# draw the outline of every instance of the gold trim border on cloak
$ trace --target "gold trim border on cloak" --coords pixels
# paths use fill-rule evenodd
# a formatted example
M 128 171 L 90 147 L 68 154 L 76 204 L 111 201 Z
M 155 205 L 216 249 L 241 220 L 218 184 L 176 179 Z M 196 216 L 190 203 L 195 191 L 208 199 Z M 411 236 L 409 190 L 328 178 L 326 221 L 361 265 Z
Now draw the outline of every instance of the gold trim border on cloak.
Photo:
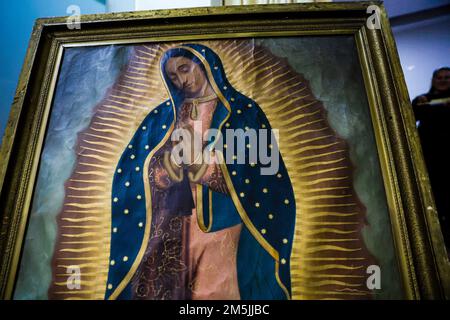
M 364 73 L 372 115 L 377 115 L 374 123 L 397 249 L 397 255 L 405 281 L 405 291 L 408 298 L 438 298 L 443 296 L 439 282 L 449 284 L 449 268 L 441 237 L 429 234 L 428 229 L 438 230 L 434 211 L 425 209 L 434 205 L 416 133 L 413 127 L 408 97 L 394 43 L 383 8 L 382 29 L 366 32 L 364 27 L 366 20 L 366 8 L 373 3 L 382 7 L 381 2 L 333 3 L 255 6 L 224 8 L 204 8 L 82 16 L 82 29 L 78 31 L 65 29 L 66 18 L 38 19 L 30 43 L 1 149 L 0 182 L 2 221 L 0 251 L 2 257 L 0 273 L 0 297 L 11 298 L 31 199 L 56 76 L 63 47 L 111 44 L 199 40 L 247 37 L 302 35 L 333 35 L 352 34 L 356 36 Z M 271 17 L 276 14 L 288 13 L 288 19 L 281 21 Z M 122 26 L 132 22 L 147 22 L 139 26 Z M 173 24 L 161 23 L 160 19 L 173 19 Z M 435 259 L 439 261 L 439 274 L 436 274 Z M 242 19 L 242 13 L 248 13 L 247 19 Z M 179 35 L 179 30 L 186 30 L 184 35 Z M 20 128 L 32 128 L 28 132 Z M 197 23 L 191 18 L 200 18 Z M 311 18 L 308 12 L 317 16 Z M 400 75 L 400 81 L 393 80 Z M 365 74 L 371 69 L 372 75 Z M 160 25 L 152 25 L 153 20 Z M 264 25 L 260 23 L 265 16 Z

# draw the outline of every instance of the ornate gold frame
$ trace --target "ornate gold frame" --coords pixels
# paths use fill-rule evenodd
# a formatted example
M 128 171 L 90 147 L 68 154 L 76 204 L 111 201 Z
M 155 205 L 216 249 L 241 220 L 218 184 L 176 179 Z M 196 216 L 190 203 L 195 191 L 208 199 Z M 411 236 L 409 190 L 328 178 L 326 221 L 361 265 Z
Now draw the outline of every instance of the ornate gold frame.
M 414 118 L 389 22 L 381 2 L 352 2 L 348 3 L 328 3 L 200 8 L 81 16 L 81 30 L 68 30 L 65 17 L 37 20 L 32 35 L 0 152 L 0 211 L 2 219 L 0 238 L 0 298 L 7 299 L 11 298 L 28 218 L 28 214 L 52 100 L 53 93 L 64 48 L 74 46 L 177 40 L 230 38 L 268 36 L 336 35 L 345 34 L 355 36 L 367 92 L 385 185 L 399 264 L 402 272 L 406 298 L 412 299 L 437 299 L 450 297 L 450 263 L 445 249 L 418 137 L 414 124 Z M 366 10 L 371 4 L 380 7 L 381 28 L 372 30 L 365 26 L 370 13 Z

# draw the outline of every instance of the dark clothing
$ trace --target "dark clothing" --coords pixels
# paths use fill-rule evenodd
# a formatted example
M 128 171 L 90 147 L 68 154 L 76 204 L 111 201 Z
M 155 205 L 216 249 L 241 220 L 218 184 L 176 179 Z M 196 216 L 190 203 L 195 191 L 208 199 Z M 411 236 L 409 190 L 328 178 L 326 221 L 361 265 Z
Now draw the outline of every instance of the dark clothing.
M 448 250 L 450 250 L 450 162 L 447 157 L 450 144 L 450 107 L 443 105 L 418 105 L 417 97 L 412 103 L 414 112 L 416 119 L 423 152 L 437 208 L 442 231 L 444 235 L 445 242 Z M 427 97 L 428 101 L 450 97 L 450 92 L 436 94 L 430 93 L 423 95 Z

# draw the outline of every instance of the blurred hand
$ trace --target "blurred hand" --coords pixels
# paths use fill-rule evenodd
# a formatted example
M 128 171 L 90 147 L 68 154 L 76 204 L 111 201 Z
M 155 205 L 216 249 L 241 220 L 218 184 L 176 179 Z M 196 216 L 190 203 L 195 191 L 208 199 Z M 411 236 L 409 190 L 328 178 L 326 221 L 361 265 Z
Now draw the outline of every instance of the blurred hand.
M 417 103 L 418 105 L 427 104 L 429 102 L 426 96 L 422 95 L 424 96 L 419 96 L 417 99 Z

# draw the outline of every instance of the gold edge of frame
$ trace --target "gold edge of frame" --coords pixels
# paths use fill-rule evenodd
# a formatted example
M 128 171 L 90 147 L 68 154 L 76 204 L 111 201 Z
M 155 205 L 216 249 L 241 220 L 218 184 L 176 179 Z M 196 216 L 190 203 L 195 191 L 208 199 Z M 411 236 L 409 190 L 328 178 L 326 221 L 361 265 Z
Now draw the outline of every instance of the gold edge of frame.
M 0 194 L 2 194 L 3 186 L 12 146 L 17 129 L 16 125 L 24 102 L 24 93 L 28 86 L 31 75 L 31 70 L 34 63 L 35 57 L 43 29 L 43 27 L 40 23 L 36 23 L 32 31 L 31 36 L 17 83 L 13 101 L 6 126 L 2 137 L 0 137 L 0 159 L 6 159 L 7 161 L 0 162 Z
M 98 40 L 79 42 L 68 42 L 63 44 L 64 48 L 91 46 L 104 45 L 112 45 L 135 44 L 157 42 L 168 42 L 179 41 L 198 40 L 196 41 L 205 40 L 221 39 L 238 38 L 269 37 L 305 36 L 310 35 L 330 35 L 330 31 L 328 30 L 307 31 L 299 30 L 293 30 L 291 31 L 272 31 L 250 32 L 235 32 L 216 34 L 217 33 L 205 34 L 199 34 L 180 36 L 157 36 L 151 37 L 111 40 Z M 354 30 L 342 29 L 337 35 L 354 35 Z
M 46 131 L 48 120 L 50 116 L 50 111 L 55 89 L 59 74 L 60 65 L 62 60 L 64 48 L 56 42 L 51 45 L 55 47 L 51 48 L 57 51 L 55 58 L 46 68 L 46 78 L 50 80 L 48 84 L 48 91 L 42 103 L 44 106 L 42 120 L 36 136 L 36 146 L 32 151 L 31 164 L 26 164 L 26 167 L 30 167 L 29 180 L 25 186 L 18 186 L 26 189 L 22 191 L 25 195 L 17 229 L 15 233 L 16 235 L 13 241 L 13 253 L 10 262 L 10 267 L 6 274 L 6 285 L 4 295 L 6 299 L 11 299 L 12 297 L 15 284 L 15 280 L 18 269 L 19 258 L 22 246 L 25 234 L 24 234 L 28 220 L 29 212 L 31 205 L 37 175 L 38 167 Z M 42 89 L 45 89 L 45 80 L 43 80 L 44 85 Z
M 425 213 L 425 219 L 427 223 L 427 229 L 431 239 L 432 249 L 439 274 L 440 279 L 440 283 L 444 291 L 445 297 L 446 299 L 450 299 L 450 263 L 449 254 L 446 249 L 434 198 L 430 183 L 426 166 L 418 133 L 411 128 L 407 128 L 407 137 L 412 146 L 413 150 L 411 153 L 413 159 L 414 167 L 419 184 L 420 192 L 422 196 L 423 210 Z
M 348 10 L 359 10 L 364 11 L 370 5 L 376 5 L 381 6 L 382 0 L 362 1 L 349 1 L 337 3 L 331 2 L 297 3 L 283 4 L 263 4 L 241 5 L 230 5 L 206 7 L 197 7 L 173 9 L 152 10 L 132 11 L 128 12 L 110 13 L 91 14 L 81 15 L 81 23 L 93 23 L 97 22 L 106 23 L 125 20 L 125 19 L 135 21 L 150 19 L 148 20 L 173 18 L 198 17 L 208 15 L 214 16 L 219 15 L 226 15 L 231 16 L 235 15 L 248 14 L 280 13 L 309 12 L 340 12 Z M 37 19 L 37 23 L 47 26 L 62 25 L 67 24 L 67 16 L 62 16 L 58 17 L 50 17 Z
M 435 265 L 436 265 L 440 284 L 445 298 L 450 300 L 450 255 L 445 247 L 444 240 L 429 179 L 418 132 L 414 126 L 415 122 L 414 114 L 410 104 L 410 100 L 399 58 L 396 54 L 397 50 L 396 46 L 390 25 L 385 12 L 382 21 L 382 27 L 387 28 L 388 32 L 383 33 L 388 43 L 387 49 L 394 60 L 391 67 L 394 71 L 399 72 L 400 79 L 396 82 L 398 86 L 397 90 L 398 98 L 406 101 L 407 107 L 403 109 L 404 105 L 400 105 L 400 109 L 409 149 L 413 165 L 414 174 L 418 184 L 419 194 L 421 196 L 422 210 L 424 212 L 425 228 L 430 241 Z M 391 54 L 393 50 L 395 54 Z
M 379 154 L 379 159 L 384 185 L 391 226 L 392 234 L 396 251 L 396 257 L 399 264 L 399 269 L 402 279 L 405 296 L 408 299 L 416 299 L 419 297 L 418 288 L 411 256 L 411 250 L 408 244 L 406 226 L 404 219 L 404 212 L 399 198 L 396 193 L 399 189 L 396 179 L 396 175 L 394 167 L 391 160 L 392 156 L 388 141 L 389 137 L 381 107 L 380 94 L 375 85 L 376 79 L 370 76 L 374 74 L 373 69 L 368 52 L 366 35 L 365 34 L 366 30 L 364 26 L 355 36 L 356 43 L 363 76 L 365 84 L 366 91 L 376 143 Z

